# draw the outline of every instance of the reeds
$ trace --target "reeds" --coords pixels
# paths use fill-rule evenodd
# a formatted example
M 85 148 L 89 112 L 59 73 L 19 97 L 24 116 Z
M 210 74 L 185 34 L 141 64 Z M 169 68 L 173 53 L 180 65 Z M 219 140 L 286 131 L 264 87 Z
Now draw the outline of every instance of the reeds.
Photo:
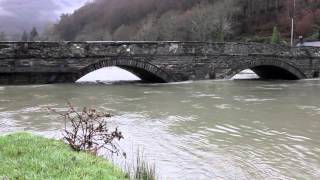
M 133 161 L 132 164 L 128 165 L 127 166 L 126 170 L 131 180 L 155 180 L 157 179 L 156 174 L 156 169 L 155 164 L 151 164 L 146 161 L 144 154 L 141 150 L 138 149 Z

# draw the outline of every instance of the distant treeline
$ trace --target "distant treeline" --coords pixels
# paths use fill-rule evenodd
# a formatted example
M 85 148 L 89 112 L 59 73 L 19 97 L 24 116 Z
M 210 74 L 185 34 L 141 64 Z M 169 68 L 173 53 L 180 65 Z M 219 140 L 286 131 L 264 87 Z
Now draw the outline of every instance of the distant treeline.
M 215 41 L 243 40 L 250 37 L 265 37 L 270 36 L 274 27 L 278 27 L 280 32 L 283 37 L 288 37 L 290 33 L 290 17 L 294 14 L 297 21 L 295 28 L 296 35 L 301 35 L 311 37 L 318 37 L 320 26 L 320 4 L 319 0 L 303 0 L 297 1 L 296 10 L 293 14 L 293 0 L 93 0 L 71 14 L 63 14 L 59 22 L 51 27 L 48 27 L 44 33 L 43 40 L 75 40 L 79 41 L 90 40 L 158 40 Z

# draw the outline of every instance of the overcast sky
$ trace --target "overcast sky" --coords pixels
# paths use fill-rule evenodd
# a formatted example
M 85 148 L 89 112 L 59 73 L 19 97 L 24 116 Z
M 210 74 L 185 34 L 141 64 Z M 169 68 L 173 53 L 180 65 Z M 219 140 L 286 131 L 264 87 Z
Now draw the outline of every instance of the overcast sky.
M 8 33 L 15 33 L 20 32 L 24 30 L 29 30 L 32 26 L 36 26 L 40 29 L 48 22 L 53 22 L 58 20 L 59 16 L 63 13 L 72 13 L 76 9 L 80 7 L 85 4 L 89 0 L 0 0 L 0 31 L 5 31 Z

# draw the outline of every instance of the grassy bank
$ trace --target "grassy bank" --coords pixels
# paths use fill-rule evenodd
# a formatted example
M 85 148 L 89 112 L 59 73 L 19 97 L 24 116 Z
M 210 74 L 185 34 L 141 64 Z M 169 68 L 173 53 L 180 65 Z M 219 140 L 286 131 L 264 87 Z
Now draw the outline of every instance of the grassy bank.
M 0 179 L 45 179 L 71 179 L 118 180 L 127 179 L 122 171 L 115 167 L 104 159 L 85 153 L 72 151 L 69 146 L 60 141 L 45 138 L 36 136 L 26 133 L 19 133 L 4 136 L 0 136 Z

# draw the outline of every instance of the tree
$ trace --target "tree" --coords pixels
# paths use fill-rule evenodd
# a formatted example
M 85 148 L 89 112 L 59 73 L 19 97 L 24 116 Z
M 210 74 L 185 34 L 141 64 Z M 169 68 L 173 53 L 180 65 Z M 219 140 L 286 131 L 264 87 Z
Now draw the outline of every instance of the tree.
M 275 27 L 274 26 L 271 40 L 271 44 L 280 44 L 281 40 L 281 38 L 280 34 L 277 29 L 277 27 Z
M 44 27 L 42 34 L 38 36 L 40 37 L 36 38 L 42 41 L 59 41 L 60 39 L 57 34 L 54 33 L 54 24 L 50 22 L 48 22 Z
M 190 29 L 191 33 L 192 40 L 197 41 L 225 41 L 225 36 L 233 33 L 231 29 L 231 20 L 232 11 L 229 10 L 234 6 L 233 1 L 229 0 L 227 1 L 219 2 L 211 5 L 201 4 L 193 9 L 192 10 L 190 17 L 191 22 L 189 23 L 189 27 L 184 29 Z
M 24 31 L 21 38 L 21 41 L 28 41 L 29 39 L 29 37 L 26 31 Z
M 147 41 L 155 41 L 157 37 L 158 33 L 156 33 L 153 31 L 153 27 L 155 26 L 157 19 L 155 15 L 153 14 L 152 14 L 143 19 L 142 21 L 139 25 L 138 30 L 134 38 L 133 38 L 134 40 Z
M 30 37 L 29 35 L 30 39 L 30 41 L 35 41 L 35 39 L 38 35 L 38 33 L 35 27 L 34 26 L 30 33 Z
M 7 40 L 6 35 L 4 32 L 1 32 L 0 35 L 0 41 L 6 41 Z
M 133 39 L 133 36 L 132 35 L 137 33 L 137 31 L 135 27 L 127 25 L 121 25 L 120 27 L 116 29 L 116 30 L 113 34 L 113 40 L 120 41 L 129 41 Z

